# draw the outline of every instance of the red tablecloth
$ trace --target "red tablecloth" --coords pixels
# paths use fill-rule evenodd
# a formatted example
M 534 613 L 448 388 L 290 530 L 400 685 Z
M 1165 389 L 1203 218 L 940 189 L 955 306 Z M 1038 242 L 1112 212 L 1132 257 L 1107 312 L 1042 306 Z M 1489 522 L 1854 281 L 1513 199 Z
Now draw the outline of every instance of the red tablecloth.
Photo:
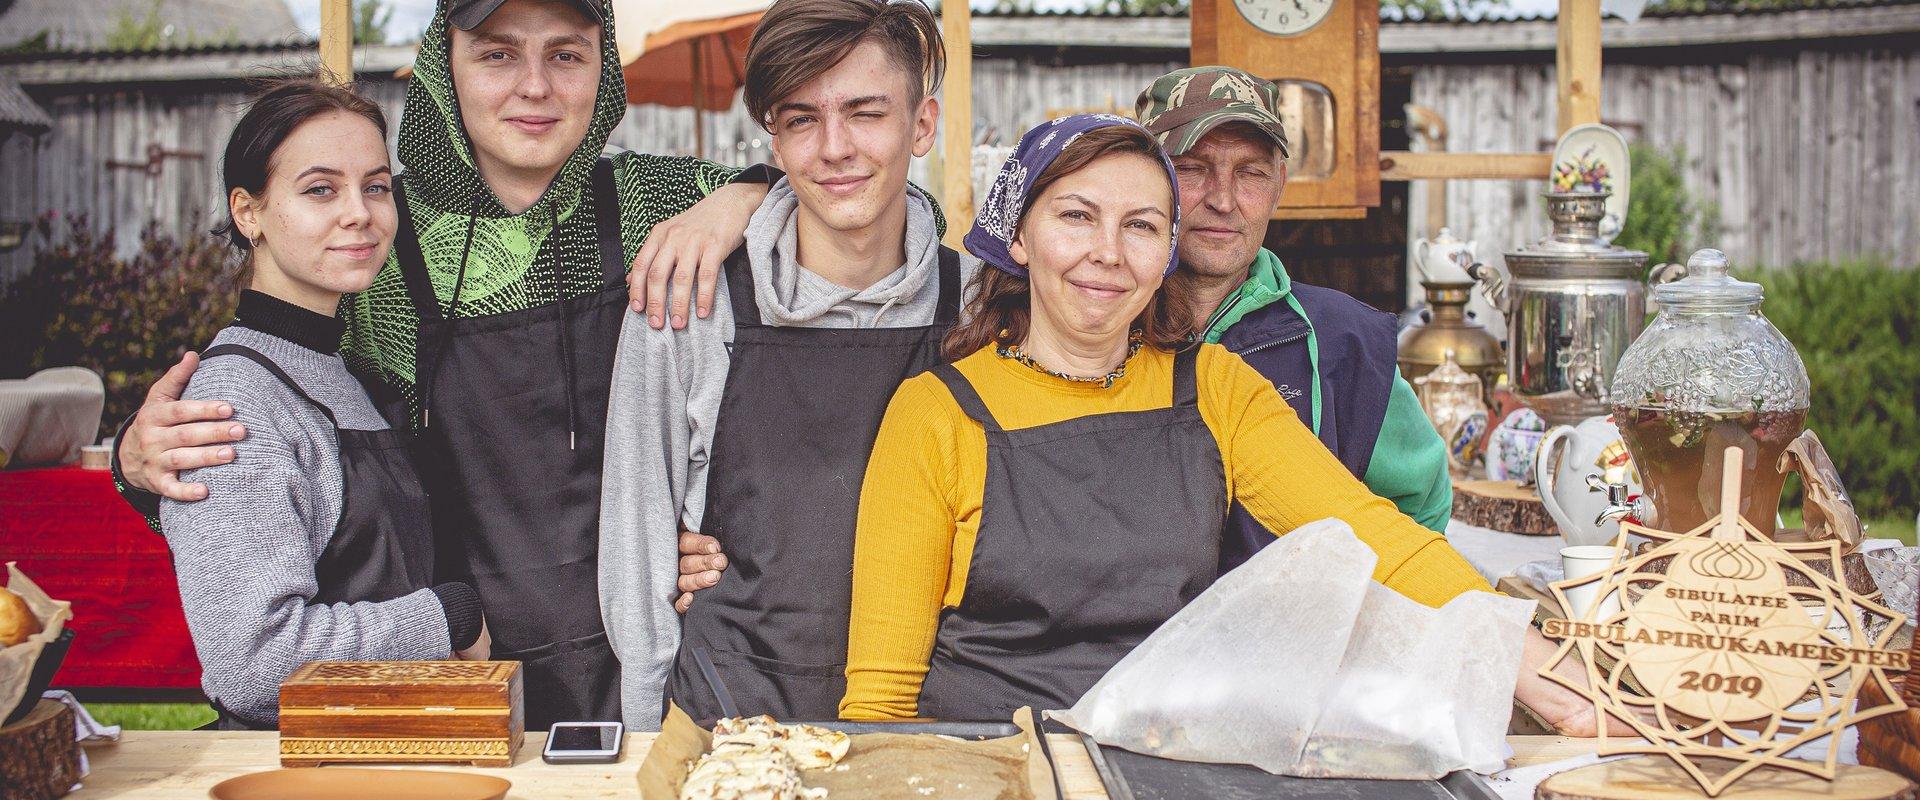
M 200 670 L 185 623 L 169 554 L 163 539 L 149 529 L 142 517 L 116 495 L 109 473 L 67 467 L 0 471 L 0 562 L 13 561 L 51 596 L 72 602 L 77 636 L 53 685 L 60 687 L 104 687 L 142 689 L 193 689 L 199 686 Z

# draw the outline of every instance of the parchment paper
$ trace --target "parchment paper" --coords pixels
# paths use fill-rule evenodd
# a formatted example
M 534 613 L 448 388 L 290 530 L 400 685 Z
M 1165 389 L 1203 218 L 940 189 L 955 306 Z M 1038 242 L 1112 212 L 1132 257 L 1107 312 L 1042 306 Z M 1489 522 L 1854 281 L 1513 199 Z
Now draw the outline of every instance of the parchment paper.
M 1304 777 L 1380 779 L 1433 779 L 1461 768 L 1488 773 L 1502 766 L 1508 749 L 1504 738 L 1532 602 L 1469 591 L 1434 610 L 1370 580 L 1378 558 L 1343 521 L 1326 520 L 1299 527 L 1220 579 L 1116 664 L 1069 710 L 1049 714 L 1102 743 L 1142 754 L 1189 761 L 1249 764 L 1273 773 Z
M 27 688 L 35 662 L 45 646 L 59 637 L 71 615 L 71 603 L 54 600 L 17 568 L 16 562 L 8 562 L 9 581 L 6 588 L 20 596 L 44 629 L 18 645 L 0 648 L 0 717 L 17 706 Z
M 965 741 L 942 736 L 877 733 L 852 735 L 848 755 L 835 767 L 801 773 L 806 786 L 828 788 L 830 800 L 928 797 L 937 800 L 1050 800 L 1055 797 L 1052 769 L 1039 746 L 1031 710 L 1021 709 L 1014 721 L 1023 734 L 985 741 Z M 678 706 L 672 706 L 637 775 L 644 800 L 675 800 L 692 762 L 711 748 L 712 733 L 697 726 Z

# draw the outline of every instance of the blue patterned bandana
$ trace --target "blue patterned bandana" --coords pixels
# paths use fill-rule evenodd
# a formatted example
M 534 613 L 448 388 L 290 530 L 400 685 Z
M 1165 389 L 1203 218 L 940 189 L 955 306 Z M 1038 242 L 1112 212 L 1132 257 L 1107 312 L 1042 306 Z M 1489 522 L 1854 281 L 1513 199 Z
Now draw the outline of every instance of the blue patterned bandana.
M 1023 135 L 1015 151 L 1004 163 L 982 201 L 973 227 L 963 240 L 966 249 L 987 264 L 1017 276 L 1027 277 L 1027 270 L 1012 258 L 1010 248 L 1018 229 L 1026 199 L 1034 182 L 1077 136 L 1089 131 L 1116 125 L 1145 129 L 1131 119 L 1111 114 L 1081 114 L 1055 119 L 1035 127 Z M 1163 152 L 1156 152 L 1165 167 L 1173 193 L 1173 215 L 1168 263 L 1163 274 L 1171 274 L 1177 266 L 1180 206 L 1178 181 L 1170 161 Z

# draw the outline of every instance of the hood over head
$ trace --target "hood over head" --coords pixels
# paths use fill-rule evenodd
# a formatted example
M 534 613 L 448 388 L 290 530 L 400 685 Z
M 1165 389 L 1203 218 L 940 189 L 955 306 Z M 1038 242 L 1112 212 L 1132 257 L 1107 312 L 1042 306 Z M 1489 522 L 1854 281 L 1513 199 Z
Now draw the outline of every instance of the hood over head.
M 398 158 L 414 179 L 407 186 L 410 202 L 426 204 L 443 211 L 487 217 L 512 217 L 478 173 L 471 142 L 462 124 L 450 61 L 451 34 L 448 16 L 454 0 L 438 0 L 432 19 L 421 41 L 399 131 Z M 529 211 L 546 208 L 564 219 L 572 214 L 587 183 L 591 168 L 626 110 L 626 91 L 614 31 L 613 13 L 606 0 L 586 0 L 600 8 L 601 70 L 592 117 L 585 135 L 540 200 Z

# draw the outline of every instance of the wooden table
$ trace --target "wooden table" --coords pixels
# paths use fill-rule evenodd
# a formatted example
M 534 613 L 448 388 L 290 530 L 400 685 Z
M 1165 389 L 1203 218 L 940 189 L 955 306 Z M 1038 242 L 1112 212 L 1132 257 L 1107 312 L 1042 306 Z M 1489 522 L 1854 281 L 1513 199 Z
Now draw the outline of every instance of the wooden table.
M 92 771 L 74 798 L 155 798 L 169 800 L 203 800 L 211 786 L 227 778 L 278 767 L 277 734 L 268 732 L 129 731 L 118 744 L 86 745 Z M 638 798 L 636 773 L 654 734 L 629 734 L 622 762 L 616 764 L 552 766 L 539 758 L 546 734 L 528 734 L 514 766 L 506 769 L 476 769 L 471 771 L 501 776 L 514 783 L 509 798 Z M 1105 800 L 1106 795 L 1085 750 L 1074 736 L 1053 735 L 1050 740 L 1068 800 Z M 1508 737 L 1516 752 L 1508 766 L 1521 766 L 1549 762 L 1592 752 L 1594 741 L 1545 736 Z M 434 765 L 428 769 L 466 770 L 471 768 Z

